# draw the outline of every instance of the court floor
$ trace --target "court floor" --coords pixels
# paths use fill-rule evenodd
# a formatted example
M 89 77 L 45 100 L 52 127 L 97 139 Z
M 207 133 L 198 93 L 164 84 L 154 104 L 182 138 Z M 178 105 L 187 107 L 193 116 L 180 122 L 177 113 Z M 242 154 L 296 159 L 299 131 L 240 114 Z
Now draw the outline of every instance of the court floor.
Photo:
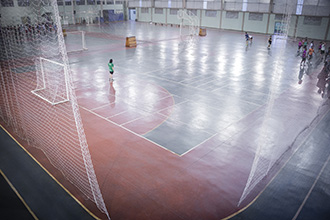
M 301 58 L 296 54 L 297 44 L 291 39 L 287 40 L 275 36 L 271 49 L 267 49 L 267 35 L 253 34 L 253 42 L 246 45 L 243 32 L 208 29 L 206 37 L 198 37 L 192 42 L 180 35 L 180 29 L 176 27 L 134 22 L 119 22 L 109 25 L 72 26 L 66 27 L 67 31 L 85 30 L 87 51 L 69 54 L 70 67 L 73 73 L 75 91 L 95 170 L 106 205 L 112 219 L 221 219 L 225 218 L 242 219 L 281 219 L 302 219 L 306 216 L 315 216 L 319 219 L 325 219 L 330 213 L 325 209 L 304 209 L 304 200 L 313 195 L 313 204 L 324 201 L 309 191 L 314 186 L 330 198 L 327 174 L 329 163 L 329 101 L 317 93 L 317 76 L 323 65 L 316 56 L 309 65 L 300 66 Z M 252 168 L 257 165 L 256 174 L 261 175 L 268 165 L 269 172 L 243 197 Z M 80 48 L 79 35 L 66 38 L 68 49 Z M 296 200 L 302 201 L 287 212 L 283 212 L 282 202 Z M 126 36 L 136 36 L 137 48 L 125 48 Z M 113 59 L 115 68 L 114 81 L 109 81 L 108 60 Z M 255 164 L 256 156 L 266 162 Z M 302 75 L 302 84 L 297 82 Z M 279 189 L 288 189 L 278 193 Z

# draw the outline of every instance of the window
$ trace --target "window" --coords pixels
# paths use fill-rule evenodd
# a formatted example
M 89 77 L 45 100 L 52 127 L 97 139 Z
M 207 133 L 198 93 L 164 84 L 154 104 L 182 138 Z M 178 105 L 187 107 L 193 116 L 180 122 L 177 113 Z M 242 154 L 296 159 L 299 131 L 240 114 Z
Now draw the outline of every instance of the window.
M 320 26 L 322 21 L 322 17 L 306 16 L 304 18 L 303 24 L 306 25 L 311 25 Z
M 248 1 L 249 0 L 243 0 L 242 7 L 242 11 L 247 11 Z
M 284 16 L 285 15 L 279 14 L 275 14 L 275 20 L 283 20 Z
M 178 11 L 178 9 L 170 9 L 170 15 L 177 15 Z
M 302 11 L 304 0 L 298 0 L 297 3 L 296 13 L 297 15 L 301 15 L 302 13 Z
M 29 6 L 30 5 L 29 0 L 18 0 L 17 3 L 18 1 L 18 6 L 22 7 Z
M 115 1 L 116 6 L 117 5 L 119 5 L 123 4 L 123 1 Z
M 95 0 L 87 0 L 87 5 L 95 5 Z
M 97 3 L 97 5 L 101 5 L 101 1 L 103 5 L 105 5 L 105 1 L 102 1 L 98 0 Z
M 62 6 L 63 4 L 63 0 L 57 0 L 57 4 L 58 6 Z
M 76 0 L 76 5 L 85 5 L 85 0 Z
M 141 13 L 149 13 L 149 8 L 141 8 Z
M 155 8 L 155 14 L 163 14 L 163 9 L 161 8 Z
M 239 13 L 239 12 L 230 11 L 226 11 L 226 18 L 231 19 L 238 19 Z
M 217 15 L 217 11 L 210 10 L 206 10 L 205 12 L 205 16 L 208 17 L 216 17 Z
M 193 15 L 197 16 L 197 9 L 190 9 L 189 11 L 188 9 L 188 14 L 191 15 Z
M 249 18 L 247 19 L 257 21 L 262 21 L 263 19 L 263 14 L 261 13 L 254 13 L 250 12 L 249 14 Z
M 108 0 L 107 3 L 109 5 L 114 4 L 114 1 L 109 0 L 111 1 Z
M 13 7 L 14 5 L 13 0 L 1 0 L 1 6 L 6 7 Z
M 65 0 L 65 4 L 66 6 L 70 6 L 71 4 L 71 0 Z

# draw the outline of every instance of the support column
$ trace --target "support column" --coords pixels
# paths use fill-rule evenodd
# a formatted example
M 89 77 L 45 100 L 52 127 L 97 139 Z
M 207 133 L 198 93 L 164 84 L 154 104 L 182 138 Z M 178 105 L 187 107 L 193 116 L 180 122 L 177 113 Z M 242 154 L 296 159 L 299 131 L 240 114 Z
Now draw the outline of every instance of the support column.
M 63 26 L 66 19 L 66 15 L 65 6 L 65 1 L 63 0 Z
M 268 14 L 268 18 L 267 22 L 266 31 L 265 33 L 268 34 L 269 32 L 268 33 L 269 28 L 270 18 L 271 14 L 269 12 Z
M 220 27 L 218 28 L 222 29 L 222 22 L 224 7 L 224 0 L 221 0 L 220 15 Z
M 243 13 L 242 25 L 241 30 L 244 31 L 245 15 L 245 12 L 241 12 Z
M 74 2 L 75 1 L 71 0 L 72 12 L 72 24 L 76 25 L 74 24 L 76 24 L 75 19 L 75 11 Z M 65 0 L 63 3 L 65 4 Z
M 268 12 L 268 18 L 266 30 L 266 34 L 270 33 L 269 32 L 269 27 L 270 17 L 273 12 L 273 10 L 272 12 L 274 3 L 273 1 L 275 0 L 270 0 Z
M 330 16 L 329 14 L 328 21 L 328 25 L 327 26 L 325 35 L 324 40 L 326 41 L 327 40 L 330 27 Z
M 298 21 L 299 17 L 300 16 L 296 15 L 296 20 L 294 30 L 294 32 L 293 35 L 295 41 L 297 37 L 297 35 Z
M 155 9 L 155 0 L 151 0 L 151 22 L 153 22 L 153 13 Z
M 103 0 L 101 0 L 100 9 L 100 17 L 103 18 Z

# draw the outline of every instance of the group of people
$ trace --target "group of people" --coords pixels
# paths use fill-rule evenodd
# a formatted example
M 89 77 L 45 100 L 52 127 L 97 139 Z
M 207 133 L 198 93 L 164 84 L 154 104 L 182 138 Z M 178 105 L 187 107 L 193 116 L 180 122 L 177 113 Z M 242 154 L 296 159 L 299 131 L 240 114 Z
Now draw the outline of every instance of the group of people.
M 1 37 L 7 37 L 13 41 L 17 43 L 21 43 L 25 41 L 33 40 L 40 36 L 44 36 L 49 34 L 50 33 L 56 33 L 57 31 L 57 25 L 52 22 L 42 22 L 44 23 L 26 24 L 21 24 L 4 26 L 0 26 L 0 33 Z
M 301 65 L 306 63 L 306 59 L 308 59 L 309 62 L 315 54 L 315 49 L 314 41 L 312 41 L 309 43 L 307 38 L 304 39 L 300 39 L 298 43 L 298 48 L 297 53 L 298 57 L 301 53 L 302 60 L 301 61 Z M 321 41 L 318 46 L 318 52 L 321 57 L 320 58 L 321 60 L 326 59 L 326 57 L 330 55 L 330 46 L 328 49 L 327 54 L 325 51 L 326 46 L 325 42 Z
M 246 46 L 248 46 L 249 42 L 252 43 L 253 37 L 246 32 L 245 31 Z M 268 44 L 267 48 L 270 49 L 272 42 L 272 36 L 270 35 L 268 39 Z
M 324 59 L 324 65 L 321 71 L 317 76 L 318 80 L 316 85 L 318 88 L 318 92 L 323 98 L 327 93 L 327 97 L 330 98 L 330 46 L 326 52 L 326 43 L 322 41 L 320 42 L 319 43 L 317 52 L 315 52 L 315 45 L 313 40 L 309 43 L 307 38 L 303 39 L 300 39 L 298 43 L 298 48 L 297 53 L 298 57 L 301 53 L 302 60 L 301 61 L 301 65 L 306 63 L 306 58 L 310 63 L 310 61 L 313 57 L 313 55 L 317 55 L 321 61 L 321 63 Z M 299 82 L 300 84 L 302 80 L 300 78 Z
M 249 42 L 252 43 L 253 37 L 246 32 L 245 31 L 246 45 L 247 47 L 248 45 Z

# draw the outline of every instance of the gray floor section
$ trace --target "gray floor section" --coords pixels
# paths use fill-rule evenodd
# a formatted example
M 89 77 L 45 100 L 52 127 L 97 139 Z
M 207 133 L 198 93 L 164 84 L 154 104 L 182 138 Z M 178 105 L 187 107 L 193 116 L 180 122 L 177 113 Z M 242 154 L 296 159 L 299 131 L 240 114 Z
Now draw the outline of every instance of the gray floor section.
M 330 120 L 330 112 L 328 112 L 321 123 L 315 129 L 288 162 L 276 177 L 254 203 L 241 213 L 230 219 L 233 220 L 287 220 L 295 219 L 300 220 L 309 220 L 313 219 L 322 220 L 326 220 L 330 219 L 330 190 L 328 185 L 330 177 L 330 146 L 329 139 L 330 123 L 327 122 Z

